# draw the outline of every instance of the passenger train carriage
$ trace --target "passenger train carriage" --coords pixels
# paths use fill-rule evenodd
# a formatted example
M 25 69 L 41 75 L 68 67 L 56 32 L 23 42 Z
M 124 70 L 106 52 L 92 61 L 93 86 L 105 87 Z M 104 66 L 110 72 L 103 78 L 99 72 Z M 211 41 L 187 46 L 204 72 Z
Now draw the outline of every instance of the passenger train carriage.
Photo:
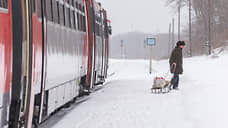
M 106 10 L 102 8 L 101 4 L 93 0 L 0 0 L 0 127 L 16 128 L 21 127 L 30 128 L 38 125 L 42 122 L 54 112 L 69 102 L 84 94 L 88 94 L 91 88 L 106 81 L 107 75 L 109 52 L 109 38 L 111 31 L 110 20 L 107 19 L 107 14 Z

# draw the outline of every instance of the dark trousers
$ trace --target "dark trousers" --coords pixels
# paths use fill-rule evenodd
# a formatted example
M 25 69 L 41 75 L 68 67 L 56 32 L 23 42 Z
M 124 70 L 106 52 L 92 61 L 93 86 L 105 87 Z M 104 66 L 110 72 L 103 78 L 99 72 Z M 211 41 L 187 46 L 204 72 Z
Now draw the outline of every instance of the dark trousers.
M 179 84 L 179 74 L 177 74 L 175 73 L 171 81 L 171 83 L 173 86 L 173 88 L 178 88 Z

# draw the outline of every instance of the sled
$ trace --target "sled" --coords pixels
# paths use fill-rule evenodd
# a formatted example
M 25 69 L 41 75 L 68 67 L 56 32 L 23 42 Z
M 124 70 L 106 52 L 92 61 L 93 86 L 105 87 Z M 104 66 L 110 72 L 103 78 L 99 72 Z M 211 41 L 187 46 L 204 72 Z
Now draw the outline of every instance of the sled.
M 169 76 L 169 71 L 167 72 L 165 77 L 155 77 L 153 83 L 151 90 L 152 93 L 159 94 L 164 93 L 162 94 L 166 93 L 169 93 L 171 91 L 172 87 L 171 82 L 167 80 L 166 81 L 168 74 Z M 173 66 L 173 70 L 175 71 L 176 69 L 176 65 L 171 65 Z
M 167 93 L 171 91 L 171 85 L 169 81 L 165 80 L 165 78 L 161 77 L 155 77 L 154 80 L 151 90 L 152 93 L 156 94 Z

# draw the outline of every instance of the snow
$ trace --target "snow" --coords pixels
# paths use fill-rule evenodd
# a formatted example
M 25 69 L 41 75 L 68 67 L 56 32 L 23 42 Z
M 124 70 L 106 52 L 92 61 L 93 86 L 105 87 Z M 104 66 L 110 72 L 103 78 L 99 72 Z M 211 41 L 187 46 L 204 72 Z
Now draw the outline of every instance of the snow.
M 149 76 L 149 61 L 145 60 L 111 60 L 109 74 L 112 74 L 107 81 L 103 89 L 96 92 L 91 95 L 89 100 L 78 105 L 53 125 L 53 128 L 227 128 L 228 114 L 228 102 L 227 98 L 228 96 L 227 89 L 228 91 L 227 76 L 228 72 L 227 68 L 228 62 L 228 54 L 224 53 L 219 58 L 213 58 L 209 56 L 203 56 L 184 59 L 184 73 L 181 77 L 180 86 L 180 91 L 173 91 L 167 94 L 151 94 L 150 89 L 152 85 L 153 79 L 156 76 L 165 76 L 165 75 L 169 69 L 168 64 L 168 60 L 156 61 L 153 62 L 153 74 Z M 169 74 L 167 78 L 171 79 L 171 74 Z

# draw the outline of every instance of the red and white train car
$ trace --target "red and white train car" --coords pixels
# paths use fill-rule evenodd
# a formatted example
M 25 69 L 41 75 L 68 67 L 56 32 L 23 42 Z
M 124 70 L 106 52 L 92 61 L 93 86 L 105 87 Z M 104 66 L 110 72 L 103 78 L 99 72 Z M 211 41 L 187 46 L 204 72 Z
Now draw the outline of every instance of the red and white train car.
M 102 84 L 107 76 L 109 45 L 109 37 L 111 30 L 106 12 L 101 6 L 102 5 L 92 0 L 7 0 L 0 0 L 0 127 L 8 127 L 13 128 L 24 127 L 28 128 L 36 126 L 65 104 L 73 100 L 77 97 L 85 93 L 98 84 Z

